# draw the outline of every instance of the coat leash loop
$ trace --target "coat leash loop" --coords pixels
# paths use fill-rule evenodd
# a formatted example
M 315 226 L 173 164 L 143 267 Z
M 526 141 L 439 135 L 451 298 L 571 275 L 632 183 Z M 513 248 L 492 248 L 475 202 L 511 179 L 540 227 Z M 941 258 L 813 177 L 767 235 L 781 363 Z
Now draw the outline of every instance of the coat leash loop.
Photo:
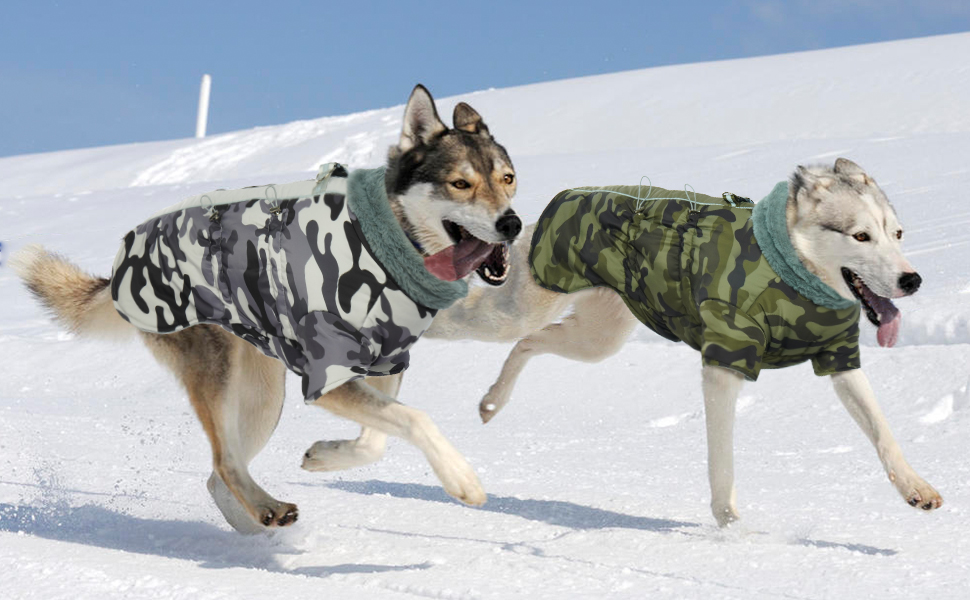
M 204 211 L 204 215 L 212 222 L 218 222 L 220 218 L 220 214 L 218 210 L 216 210 L 212 198 L 207 194 L 203 194 L 199 200 L 200 206 Z
M 647 175 L 643 175 L 640 180 L 638 186 L 637 197 L 638 201 L 637 203 L 635 212 L 638 213 L 640 212 L 642 207 L 645 202 L 649 197 L 652 190 L 652 181 Z M 643 179 L 647 179 L 649 187 L 646 196 L 641 197 L 640 192 L 642 185 Z
M 684 188 L 685 196 L 688 201 L 691 205 L 691 210 L 696 212 L 697 210 L 696 192 L 693 187 L 689 184 L 685 183 Z M 693 194 L 693 197 L 690 195 Z

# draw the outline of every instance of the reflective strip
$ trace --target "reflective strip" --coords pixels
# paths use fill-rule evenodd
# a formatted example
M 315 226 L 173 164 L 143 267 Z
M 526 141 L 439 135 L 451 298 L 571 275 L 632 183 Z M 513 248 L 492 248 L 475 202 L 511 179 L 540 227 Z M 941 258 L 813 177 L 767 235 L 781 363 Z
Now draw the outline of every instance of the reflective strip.
M 200 207 L 205 208 L 254 200 L 271 201 L 274 197 L 279 201 L 292 199 L 313 197 L 319 181 L 313 180 L 307 180 L 285 184 L 257 186 L 231 190 L 218 190 L 190 197 L 178 203 L 168 207 L 152 215 L 152 219 L 171 213 L 191 208 Z M 326 193 L 342 195 L 346 195 L 347 181 L 345 177 L 335 177 L 331 176 L 326 186 Z

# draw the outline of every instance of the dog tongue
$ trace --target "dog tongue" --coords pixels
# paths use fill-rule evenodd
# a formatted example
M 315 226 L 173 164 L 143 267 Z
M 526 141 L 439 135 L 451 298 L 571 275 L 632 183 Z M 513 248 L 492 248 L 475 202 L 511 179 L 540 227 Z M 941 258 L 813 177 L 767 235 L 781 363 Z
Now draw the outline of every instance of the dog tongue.
M 867 286 L 862 285 L 862 293 L 869 305 L 875 310 L 879 317 L 880 324 L 877 331 L 877 340 L 880 346 L 885 347 L 893 347 L 898 339 L 901 317 L 900 311 L 895 306 L 889 299 L 875 294 Z
M 888 318 L 880 316 L 880 325 L 877 331 L 877 340 L 881 347 L 893 347 L 897 341 L 901 319 L 900 314 L 897 309 L 897 312 Z
M 475 238 L 464 238 L 457 244 L 449 247 L 424 259 L 425 268 L 437 278 L 447 281 L 455 281 L 464 277 L 479 267 L 492 251 L 494 245 Z

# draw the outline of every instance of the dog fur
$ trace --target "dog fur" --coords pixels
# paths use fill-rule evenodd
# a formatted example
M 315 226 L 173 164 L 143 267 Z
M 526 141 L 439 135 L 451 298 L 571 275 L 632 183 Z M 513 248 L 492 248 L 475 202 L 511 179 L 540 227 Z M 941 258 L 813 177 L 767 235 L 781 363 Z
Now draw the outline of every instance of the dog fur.
M 441 339 L 516 342 L 496 379 L 478 406 L 482 420 L 487 423 L 508 403 L 517 379 L 531 358 L 546 353 L 586 362 L 598 362 L 618 352 L 638 322 L 613 289 L 593 288 L 569 294 L 554 293 L 537 285 L 529 272 L 527 243 L 516 243 L 511 251 L 511 272 L 506 286 L 499 288 L 474 287 L 466 298 L 439 314 L 426 335 Z M 799 167 L 793 176 L 786 214 L 791 240 L 804 265 L 844 298 L 855 299 L 840 270 L 844 266 L 859 274 L 874 291 L 889 298 L 909 295 L 900 285 L 904 275 L 916 273 L 901 252 L 902 228 L 884 193 L 870 176 L 853 162 L 840 157 L 833 166 Z M 893 435 L 863 371 L 858 369 L 830 376 L 836 394 L 873 445 L 890 481 L 909 505 L 931 511 L 942 506 L 942 496 L 909 465 Z M 733 470 L 733 428 L 736 400 L 745 379 L 739 373 L 719 367 L 704 367 L 702 378 L 708 441 L 708 461 L 712 514 L 722 527 L 738 519 Z M 327 451 L 314 454 L 318 468 L 347 468 L 380 459 L 385 447 L 385 434 L 365 428 L 357 440 L 339 442 L 339 452 L 322 442 Z M 862 231 L 868 232 L 871 241 L 862 244 L 852 237 Z M 523 240 L 531 239 L 534 225 L 525 228 Z
M 276 429 L 284 397 L 285 366 L 240 338 L 215 325 L 198 325 L 164 335 L 138 331 L 117 313 L 113 305 L 109 279 L 87 275 L 65 259 L 38 246 L 25 247 L 15 258 L 15 267 L 29 289 L 68 330 L 88 337 L 141 337 L 155 358 L 178 377 L 212 446 L 213 469 L 206 486 L 227 521 L 240 532 L 251 533 L 291 524 L 299 517 L 296 505 L 275 499 L 253 480 L 247 467 Z M 454 114 L 455 129 L 447 128 L 437 114 L 431 95 L 420 85 L 414 89 L 406 107 L 401 139 L 391 148 L 385 179 L 389 200 L 402 228 L 428 253 L 450 246 L 453 242 L 441 219 L 447 219 L 488 242 L 506 242 L 522 229 L 509 204 L 515 192 L 515 171 L 505 149 L 494 140 L 478 113 L 464 102 L 457 105 Z M 400 374 L 347 383 L 318 398 L 314 404 L 368 428 L 405 439 L 421 449 L 448 493 L 468 504 L 481 505 L 487 498 L 473 469 L 425 413 L 396 402 Z M 319 441 L 307 451 L 303 466 L 309 470 L 322 470 L 321 465 L 353 466 L 345 458 L 352 447 L 354 457 L 368 456 L 369 437 L 364 435 L 352 445 Z

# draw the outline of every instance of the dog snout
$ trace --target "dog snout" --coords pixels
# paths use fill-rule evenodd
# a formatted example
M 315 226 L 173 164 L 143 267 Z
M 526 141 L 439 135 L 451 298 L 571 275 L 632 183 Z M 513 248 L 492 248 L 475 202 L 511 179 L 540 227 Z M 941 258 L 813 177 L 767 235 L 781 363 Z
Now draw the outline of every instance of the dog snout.
M 898 286 L 905 294 L 910 295 L 914 293 L 919 289 L 922 280 L 919 274 L 915 272 L 911 272 L 909 273 L 905 273 L 898 279 Z
M 514 239 L 522 231 L 522 223 L 520 219 L 512 209 L 508 209 L 496 222 L 495 226 L 497 231 L 508 240 Z

